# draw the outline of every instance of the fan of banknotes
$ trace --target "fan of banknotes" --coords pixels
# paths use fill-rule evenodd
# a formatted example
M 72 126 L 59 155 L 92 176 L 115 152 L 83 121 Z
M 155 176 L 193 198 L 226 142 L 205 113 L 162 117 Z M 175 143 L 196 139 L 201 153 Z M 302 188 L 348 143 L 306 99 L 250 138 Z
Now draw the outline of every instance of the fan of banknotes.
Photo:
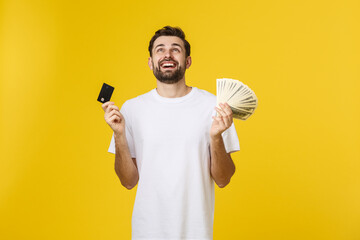
M 237 80 L 225 78 L 217 79 L 217 105 L 219 108 L 219 103 L 228 103 L 233 113 L 233 117 L 237 119 L 244 120 L 248 119 L 254 112 L 257 107 L 258 100 L 255 94 L 248 86 Z

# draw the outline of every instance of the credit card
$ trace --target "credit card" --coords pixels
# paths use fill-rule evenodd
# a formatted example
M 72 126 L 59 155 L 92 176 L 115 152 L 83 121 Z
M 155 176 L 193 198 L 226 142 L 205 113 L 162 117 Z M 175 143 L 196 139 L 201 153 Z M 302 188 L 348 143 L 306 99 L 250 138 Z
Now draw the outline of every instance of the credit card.
M 110 101 L 112 94 L 114 90 L 114 87 L 111 86 L 105 83 L 103 83 L 103 85 L 101 89 L 100 93 L 97 100 L 98 101 L 102 103 L 104 103 Z

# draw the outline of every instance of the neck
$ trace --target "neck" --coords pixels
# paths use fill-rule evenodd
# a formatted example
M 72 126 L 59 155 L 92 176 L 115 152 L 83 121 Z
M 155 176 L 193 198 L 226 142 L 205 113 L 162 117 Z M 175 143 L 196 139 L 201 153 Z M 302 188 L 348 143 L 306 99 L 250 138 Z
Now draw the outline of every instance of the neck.
M 173 84 L 166 84 L 161 82 L 157 80 L 157 91 L 160 96 L 170 98 L 175 98 L 182 97 L 186 95 L 193 89 L 185 84 L 185 79 L 183 79 L 178 82 Z

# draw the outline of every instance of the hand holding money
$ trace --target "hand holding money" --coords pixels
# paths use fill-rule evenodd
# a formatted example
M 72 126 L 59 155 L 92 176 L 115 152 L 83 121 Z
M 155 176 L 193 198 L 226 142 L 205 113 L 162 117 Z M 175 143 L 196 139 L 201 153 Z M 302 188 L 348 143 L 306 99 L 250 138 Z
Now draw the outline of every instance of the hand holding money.
M 227 129 L 232 125 L 233 121 L 233 114 L 231 109 L 229 105 L 226 103 L 225 104 L 219 103 L 220 108 L 216 107 L 215 106 L 215 111 L 216 109 L 218 115 L 215 117 L 216 116 L 211 117 L 213 118 L 213 122 L 210 131 L 210 136 L 211 138 L 219 136 Z

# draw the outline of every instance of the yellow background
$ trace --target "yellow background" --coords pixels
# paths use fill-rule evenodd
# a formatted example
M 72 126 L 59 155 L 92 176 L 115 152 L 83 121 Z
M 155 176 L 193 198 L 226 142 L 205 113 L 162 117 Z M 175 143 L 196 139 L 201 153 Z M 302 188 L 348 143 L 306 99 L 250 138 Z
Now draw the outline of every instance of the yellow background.
M 114 171 L 114 155 L 107 152 L 112 132 L 105 122 L 101 105 L 96 99 L 103 81 L 116 87 L 112 100 L 120 106 L 125 100 L 144 93 L 156 87 L 156 81 L 147 65 L 149 39 L 156 30 L 166 25 L 181 26 L 191 43 L 193 64 L 185 76 L 188 84 L 216 93 L 215 79 L 223 77 L 238 79 L 252 88 L 259 98 L 259 106 L 254 115 L 246 121 L 235 120 L 242 150 L 233 155 L 237 170 L 229 186 L 223 189 L 216 188 L 214 239 L 279 240 L 360 240 L 360 234 L 360 46 L 360 1 L 312 1 L 308 0 L 286 1 L 213 1 L 38 1 L 2 0 L 0 4 L 0 62 L 1 131 L 0 154 L 0 239 L 130 239 L 131 231 L 130 221 L 136 189 L 129 191 L 122 187 Z

